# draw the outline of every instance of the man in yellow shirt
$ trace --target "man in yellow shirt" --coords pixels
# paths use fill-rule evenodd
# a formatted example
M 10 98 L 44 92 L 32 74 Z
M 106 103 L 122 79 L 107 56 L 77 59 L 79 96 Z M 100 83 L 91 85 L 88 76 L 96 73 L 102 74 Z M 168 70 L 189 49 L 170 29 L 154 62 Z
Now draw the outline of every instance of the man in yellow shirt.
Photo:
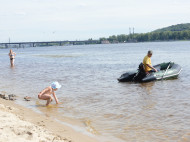
M 145 69 L 146 74 L 147 73 L 151 72 L 155 72 L 153 71 L 157 72 L 157 70 L 153 67 L 151 63 L 152 52 L 150 49 L 145 57 L 144 56 L 143 62 Z

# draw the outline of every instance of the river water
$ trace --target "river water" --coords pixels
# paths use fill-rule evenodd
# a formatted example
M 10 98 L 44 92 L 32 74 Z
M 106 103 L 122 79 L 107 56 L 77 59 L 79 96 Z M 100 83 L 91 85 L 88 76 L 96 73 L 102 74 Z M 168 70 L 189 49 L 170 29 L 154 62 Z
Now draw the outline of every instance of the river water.
M 96 137 L 101 137 L 101 141 L 110 142 L 144 142 L 183 141 L 185 137 L 190 137 L 190 78 L 189 74 L 190 66 L 190 41 L 182 42 L 161 42 L 139 43 L 117 44 L 84 45 L 76 46 L 46 47 L 33 47 L 13 49 L 13 51 L 17 53 L 15 63 L 15 67 L 11 69 L 8 55 L 9 49 L 0 49 L 0 77 L 1 81 L 0 86 L 0 91 L 4 91 L 8 94 L 12 93 L 17 95 L 18 97 L 16 102 L 20 104 L 33 109 L 57 120 L 64 123 L 64 120 L 75 120 L 80 123 L 78 128 L 74 127 L 80 131 L 87 131 L 91 133 Z M 163 62 L 173 61 L 181 65 L 183 70 L 177 79 L 145 83 L 118 83 L 117 78 L 124 72 L 136 69 L 146 54 L 149 49 L 153 50 L 152 63 L 154 65 Z M 37 94 L 46 87 L 50 85 L 54 81 L 58 81 L 63 87 L 56 92 L 58 99 L 63 103 L 58 106 L 52 104 L 51 107 L 44 107 L 45 101 L 37 100 Z M 31 102 L 25 102 L 22 98 L 25 96 L 33 97 Z

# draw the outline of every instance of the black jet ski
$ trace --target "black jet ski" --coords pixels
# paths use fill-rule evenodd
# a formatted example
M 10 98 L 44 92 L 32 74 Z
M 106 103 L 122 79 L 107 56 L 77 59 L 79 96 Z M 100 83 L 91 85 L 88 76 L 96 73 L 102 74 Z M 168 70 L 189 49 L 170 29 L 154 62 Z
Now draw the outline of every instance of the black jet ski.
M 135 71 L 127 72 L 121 75 L 118 79 L 119 82 L 128 82 L 132 81 L 137 82 L 148 82 L 157 80 L 161 80 L 168 79 L 177 78 L 180 73 L 182 69 L 181 66 L 173 62 L 166 62 L 168 63 L 163 63 L 153 66 L 159 71 L 157 72 L 152 72 L 148 74 L 144 71 L 144 65 L 141 63 L 139 66 L 138 70 Z

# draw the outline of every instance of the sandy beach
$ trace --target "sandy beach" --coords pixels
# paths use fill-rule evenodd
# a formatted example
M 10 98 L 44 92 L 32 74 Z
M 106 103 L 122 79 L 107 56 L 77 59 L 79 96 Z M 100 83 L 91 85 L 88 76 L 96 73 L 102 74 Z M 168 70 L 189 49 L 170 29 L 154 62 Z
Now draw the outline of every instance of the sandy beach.
M 8 100 L 0 99 L 0 141 L 2 142 L 6 141 L 7 142 L 19 141 L 20 142 L 27 142 L 31 141 L 36 142 L 97 142 L 97 140 L 88 136 L 75 131 L 71 128 L 67 126 L 61 124 L 55 121 L 50 118 L 37 113 L 27 108 L 25 108 L 16 104 L 12 101 Z

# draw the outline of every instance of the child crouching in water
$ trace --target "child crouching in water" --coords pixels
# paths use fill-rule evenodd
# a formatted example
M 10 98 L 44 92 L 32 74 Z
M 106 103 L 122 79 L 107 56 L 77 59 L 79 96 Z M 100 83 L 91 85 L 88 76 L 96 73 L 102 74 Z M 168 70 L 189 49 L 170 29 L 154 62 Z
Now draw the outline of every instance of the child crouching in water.
M 61 86 L 58 82 L 54 82 L 51 84 L 52 85 L 46 88 L 41 92 L 38 94 L 38 98 L 43 100 L 47 100 L 46 106 L 48 106 L 53 99 L 51 95 L 52 94 L 56 102 L 56 104 L 60 104 L 59 103 L 54 91 L 58 91 L 56 90 L 62 87 Z

